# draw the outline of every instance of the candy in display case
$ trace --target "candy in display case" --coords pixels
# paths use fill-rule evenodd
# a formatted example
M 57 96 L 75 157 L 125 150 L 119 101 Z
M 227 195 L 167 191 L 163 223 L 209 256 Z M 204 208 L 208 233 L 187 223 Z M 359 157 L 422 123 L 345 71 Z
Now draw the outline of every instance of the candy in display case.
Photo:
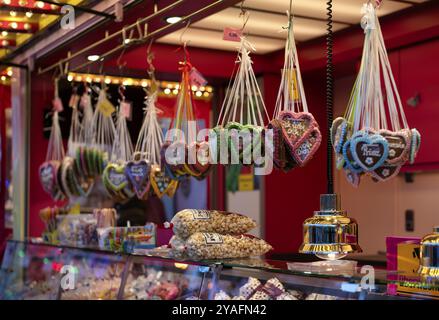
M 2 265 L 0 283 L 0 299 L 18 300 L 31 299 L 134 300 L 352 300 L 433 299 L 434 295 L 401 294 L 388 289 L 405 281 L 407 275 L 369 266 L 357 266 L 358 261 L 345 260 L 308 263 L 273 260 L 257 257 L 237 259 L 205 260 L 175 259 L 168 248 L 143 249 L 130 254 L 105 251 L 99 249 L 66 247 L 42 244 L 9 241 L 6 250 Z M 424 282 L 431 292 L 439 291 L 439 282 Z
M 60 280 L 61 259 L 64 249 L 50 246 L 19 242 L 9 241 L 4 254 L 0 272 L 0 300 L 46 300 L 57 299 Z
M 103 251 L 70 248 L 64 252 L 62 259 L 62 263 L 65 269 L 65 273 L 61 279 L 60 284 L 60 300 L 112 300 L 117 299 L 123 273 L 127 260 L 126 256 Z
M 129 267 L 124 280 L 125 284 L 121 299 L 134 300 L 182 300 L 190 298 L 200 299 L 205 288 L 207 276 L 206 275 L 211 273 L 211 268 L 209 264 L 190 262 L 180 262 L 172 260 L 155 257 L 150 257 L 132 256 Z

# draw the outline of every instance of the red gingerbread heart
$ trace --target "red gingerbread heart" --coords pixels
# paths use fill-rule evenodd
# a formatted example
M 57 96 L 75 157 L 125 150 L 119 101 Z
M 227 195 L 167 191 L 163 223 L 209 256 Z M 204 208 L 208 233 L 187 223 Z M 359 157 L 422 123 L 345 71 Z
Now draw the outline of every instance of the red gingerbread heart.
M 313 128 L 298 140 L 294 149 L 293 154 L 294 158 L 296 162 L 299 166 L 304 166 L 313 156 L 318 149 L 321 143 L 322 138 L 318 127 L 313 127 Z
M 289 111 L 282 111 L 279 115 L 278 119 L 281 120 L 282 126 L 282 131 L 284 138 L 284 140 L 292 151 L 297 148 L 300 144 L 299 142 L 308 136 L 316 126 L 318 129 L 318 125 L 314 118 L 312 114 L 307 112 L 301 112 L 297 113 Z

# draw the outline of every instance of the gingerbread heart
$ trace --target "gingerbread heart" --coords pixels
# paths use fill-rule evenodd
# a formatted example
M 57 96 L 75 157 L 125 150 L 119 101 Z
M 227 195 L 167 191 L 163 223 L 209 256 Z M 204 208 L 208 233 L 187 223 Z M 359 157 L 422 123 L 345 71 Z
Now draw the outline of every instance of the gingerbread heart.
M 161 198 L 166 194 L 171 197 L 172 197 L 175 192 L 178 185 L 178 181 L 174 180 L 167 176 L 166 176 L 164 172 L 160 170 L 158 166 L 151 169 L 150 178 L 152 188 L 155 194 L 160 198 Z
M 145 199 L 147 196 L 150 189 L 150 168 L 149 163 L 145 160 L 140 160 L 138 161 L 130 161 L 126 163 L 125 168 L 125 172 L 128 179 L 131 183 L 136 194 L 139 199 Z
M 128 184 L 128 179 L 125 172 L 125 166 L 114 163 L 110 163 L 105 168 L 102 176 L 105 181 L 105 184 L 112 189 L 112 191 L 118 192 L 125 188 Z
M 40 181 L 44 191 L 49 194 L 52 195 L 56 193 L 57 185 L 57 171 L 59 167 L 59 162 L 53 161 L 47 161 L 40 165 L 39 170 L 39 175 Z
M 410 146 L 410 132 L 408 129 L 404 129 L 394 132 L 386 129 L 382 129 L 377 132 L 387 140 L 389 150 L 388 153 L 388 157 L 386 161 L 387 163 L 392 164 L 404 163 L 408 159 Z
M 303 112 L 297 113 L 289 111 L 282 111 L 279 115 L 279 119 L 282 123 L 282 131 L 284 138 L 284 140 L 292 151 L 296 148 L 304 142 L 300 140 L 309 135 L 314 128 L 319 126 L 311 113 Z
M 344 167 L 355 173 L 359 173 L 363 172 L 363 170 L 354 159 L 351 152 L 351 138 L 344 143 L 342 151 L 344 160 Z
M 401 165 L 382 164 L 380 167 L 369 173 L 372 177 L 372 178 L 378 182 L 382 181 L 386 181 L 398 175 L 402 165 Z
M 330 131 L 331 142 L 335 152 L 337 153 L 341 153 L 342 151 L 343 146 L 347 138 L 348 125 L 346 120 L 342 117 L 337 117 L 333 122 Z
M 378 134 L 370 133 L 365 134 L 357 136 L 351 139 L 350 146 L 350 150 L 353 158 L 358 165 L 366 171 L 372 171 L 376 169 L 382 165 L 386 161 L 388 157 L 388 153 L 389 149 L 387 140 Z
M 322 139 L 321 134 L 318 127 L 314 127 L 298 140 L 294 149 L 293 154 L 294 158 L 296 162 L 299 166 L 304 166 L 313 156 L 318 149 L 320 145 Z
M 409 158 L 410 164 L 413 164 L 415 161 L 415 159 L 419 150 L 421 142 L 421 136 L 418 130 L 414 128 L 412 129 L 411 130 L 411 136 L 410 151 Z
M 350 184 L 356 188 L 359 186 L 360 182 L 360 177 L 361 179 L 360 173 L 354 172 L 346 168 L 343 169 L 346 179 Z

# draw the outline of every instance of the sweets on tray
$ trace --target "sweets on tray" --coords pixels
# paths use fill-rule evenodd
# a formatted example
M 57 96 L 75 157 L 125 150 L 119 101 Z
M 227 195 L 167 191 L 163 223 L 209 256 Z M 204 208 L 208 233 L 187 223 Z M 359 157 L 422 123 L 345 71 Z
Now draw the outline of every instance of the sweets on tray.
M 99 245 L 100 248 L 106 250 L 131 252 L 137 249 L 154 248 L 156 245 L 156 225 L 152 223 L 148 223 L 144 226 L 125 227 L 107 228 L 102 228 L 98 229 Z
M 208 233 L 198 232 L 189 237 L 186 242 L 186 252 L 189 257 L 195 259 L 210 259 L 233 258 L 240 258 L 263 255 L 273 248 L 268 243 L 263 240 L 250 235 L 240 235 L 236 236 L 232 235 L 222 235 L 218 233 Z
M 76 246 L 92 246 L 97 244 L 97 221 L 95 217 L 91 214 L 69 214 L 65 215 L 57 215 L 57 224 L 58 238 L 61 245 Z
M 230 234 L 234 235 L 246 233 L 256 227 L 256 222 L 250 218 L 240 214 L 213 210 L 205 210 L 185 209 L 176 214 L 171 221 L 173 228 L 174 234 L 183 239 L 185 239 L 197 232 L 213 232 L 223 234 Z

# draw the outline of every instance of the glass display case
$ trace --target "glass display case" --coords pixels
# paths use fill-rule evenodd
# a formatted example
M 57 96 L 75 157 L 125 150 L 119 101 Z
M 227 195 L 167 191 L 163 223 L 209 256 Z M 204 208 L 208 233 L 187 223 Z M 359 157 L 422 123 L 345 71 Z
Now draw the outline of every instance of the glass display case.
M 6 250 L 1 268 L 0 287 L 0 299 L 74 299 L 179 300 L 214 299 L 251 300 L 264 299 L 287 300 L 330 300 L 351 299 L 356 300 L 379 299 L 418 299 L 412 295 L 397 295 L 392 286 L 398 285 L 397 276 L 384 270 L 367 267 L 359 268 L 356 261 L 342 260 L 334 262 L 300 263 L 262 259 L 247 259 L 216 261 L 198 261 L 176 260 L 169 258 L 165 252 L 139 255 L 128 255 L 88 248 L 62 247 L 13 241 L 9 241 Z M 429 288 L 434 291 L 439 289 L 439 282 L 429 282 Z M 422 296 L 427 299 L 432 297 Z

